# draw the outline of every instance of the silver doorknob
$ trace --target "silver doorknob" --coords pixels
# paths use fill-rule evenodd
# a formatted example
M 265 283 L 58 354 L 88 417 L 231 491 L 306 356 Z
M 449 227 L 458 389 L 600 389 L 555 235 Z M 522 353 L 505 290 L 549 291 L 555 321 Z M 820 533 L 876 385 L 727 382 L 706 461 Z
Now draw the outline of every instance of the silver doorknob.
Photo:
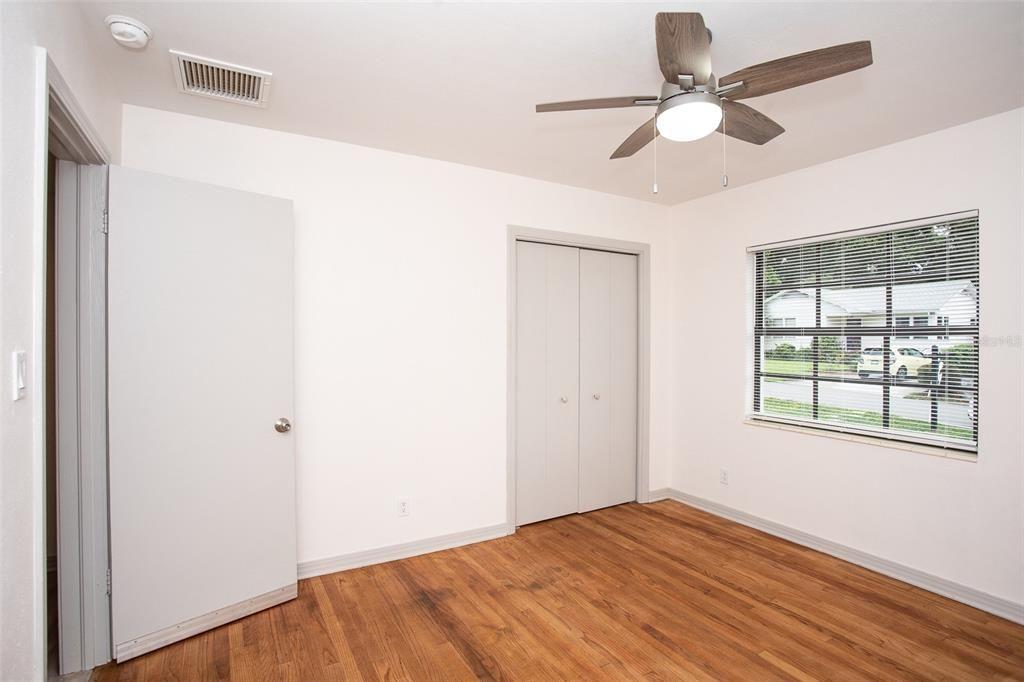
M 274 425 L 275 430 L 279 433 L 285 433 L 289 432 L 293 428 L 290 422 L 287 418 L 283 417 L 277 420 Z
M 561 397 L 560 400 L 563 403 L 567 403 L 568 401 L 567 397 Z
M 593 399 L 598 400 L 600 400 L 600 393 L 594 393 L 593 395 Z

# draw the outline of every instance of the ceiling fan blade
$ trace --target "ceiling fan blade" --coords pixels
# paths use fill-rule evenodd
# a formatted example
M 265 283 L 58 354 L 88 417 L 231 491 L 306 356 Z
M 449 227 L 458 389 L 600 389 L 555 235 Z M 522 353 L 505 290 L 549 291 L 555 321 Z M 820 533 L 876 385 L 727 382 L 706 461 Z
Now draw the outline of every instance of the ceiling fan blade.
M 708 81 L 711 73 L 710 40 L 701 13 L 671 13 L 663 12 L 656 15 L 656 40 L 659 65 L 666 82 L 677 85 L 679 74 L 693 75 L 695 85 L 705 85 Z
M 658 134 L 655 122 L 655 118 L 651 118 L 634 131 L 613 153 L 610 158 L 614 159 L 628 157 L 634 154 L 656 138 Z
M 742 69 L 719 79 L 719 88 L 742 81 L 742 86 L 722 96 L 734 99 L 757 97 L 832 77 L 868 66 L 873 62 L 870 41 L 859 41 L 815 50 L 774 60 Z
M 546 103 L 536 105 L 536 113 L 550 112 L 630 107 L 640 103 L 648 103 L 653 104 L 658 102 L 659 96 L 626 96 L 624 97 L 600 98 L 593 99 Z
M 786 130 L 767 116 L 744 104 L 722 99 L 723 121 L 718 130 L 729 136 L 755 144 L 762 145 L 778 136 Z

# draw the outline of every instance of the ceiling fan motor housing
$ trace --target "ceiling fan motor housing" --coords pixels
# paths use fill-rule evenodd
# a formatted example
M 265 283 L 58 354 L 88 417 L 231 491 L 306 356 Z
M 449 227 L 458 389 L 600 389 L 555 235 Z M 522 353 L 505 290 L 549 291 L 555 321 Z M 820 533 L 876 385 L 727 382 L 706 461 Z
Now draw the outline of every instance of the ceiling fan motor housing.
M 659 99 L 663 101 L 678 95 L 696 91 L 714 93 L 717 89 L 717 84 L 713 73 L 705 85 L 699 85 L 689 88 L 685 88 L 677 83 L 663 82 Z

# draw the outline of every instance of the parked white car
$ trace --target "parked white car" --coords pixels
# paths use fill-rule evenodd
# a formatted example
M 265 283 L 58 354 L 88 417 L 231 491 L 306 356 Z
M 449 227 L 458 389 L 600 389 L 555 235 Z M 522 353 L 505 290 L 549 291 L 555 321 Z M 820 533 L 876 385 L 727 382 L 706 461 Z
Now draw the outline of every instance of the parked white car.
M 919 350 L 911 347 L 898 347 L 889 351 L 888 373 L 898 379 L 905 379 L 910 377 L 919 378 L 927 377 L 931 381 L 931 367 L 932 361 Z M 883 371 L 883 349 L 878 347 L 864 348 L 857 366 L 858 375 L 862 378 L 867 378 L 873 375 L 881 376 Z

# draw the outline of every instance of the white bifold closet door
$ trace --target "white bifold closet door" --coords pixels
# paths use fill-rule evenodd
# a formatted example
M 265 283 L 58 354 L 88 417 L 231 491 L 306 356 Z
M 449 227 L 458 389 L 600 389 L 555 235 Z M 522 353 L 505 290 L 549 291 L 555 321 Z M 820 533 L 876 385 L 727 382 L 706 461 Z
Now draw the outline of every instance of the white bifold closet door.
M 637 257 L 632 255 L 599 251 L 580 250 L 579 324 L 581 397 L 579 435 L 580 439 L 580 462 L 579 511 L 586 511 L 636 500 L 637 388 Z
M 637 376 L 637 260 L 631 255 L 527 242 L 517 242 L 516 403 L 516 523 L 520 525 L 635 500 L 636 482 Z
M 578 512 L 579 468 L 578 446 L 579 442 L 579 250 L 575 248 L 517 241 L 517 371 L 516 404 L 517 490 L 516 523 L 523 524 Z

